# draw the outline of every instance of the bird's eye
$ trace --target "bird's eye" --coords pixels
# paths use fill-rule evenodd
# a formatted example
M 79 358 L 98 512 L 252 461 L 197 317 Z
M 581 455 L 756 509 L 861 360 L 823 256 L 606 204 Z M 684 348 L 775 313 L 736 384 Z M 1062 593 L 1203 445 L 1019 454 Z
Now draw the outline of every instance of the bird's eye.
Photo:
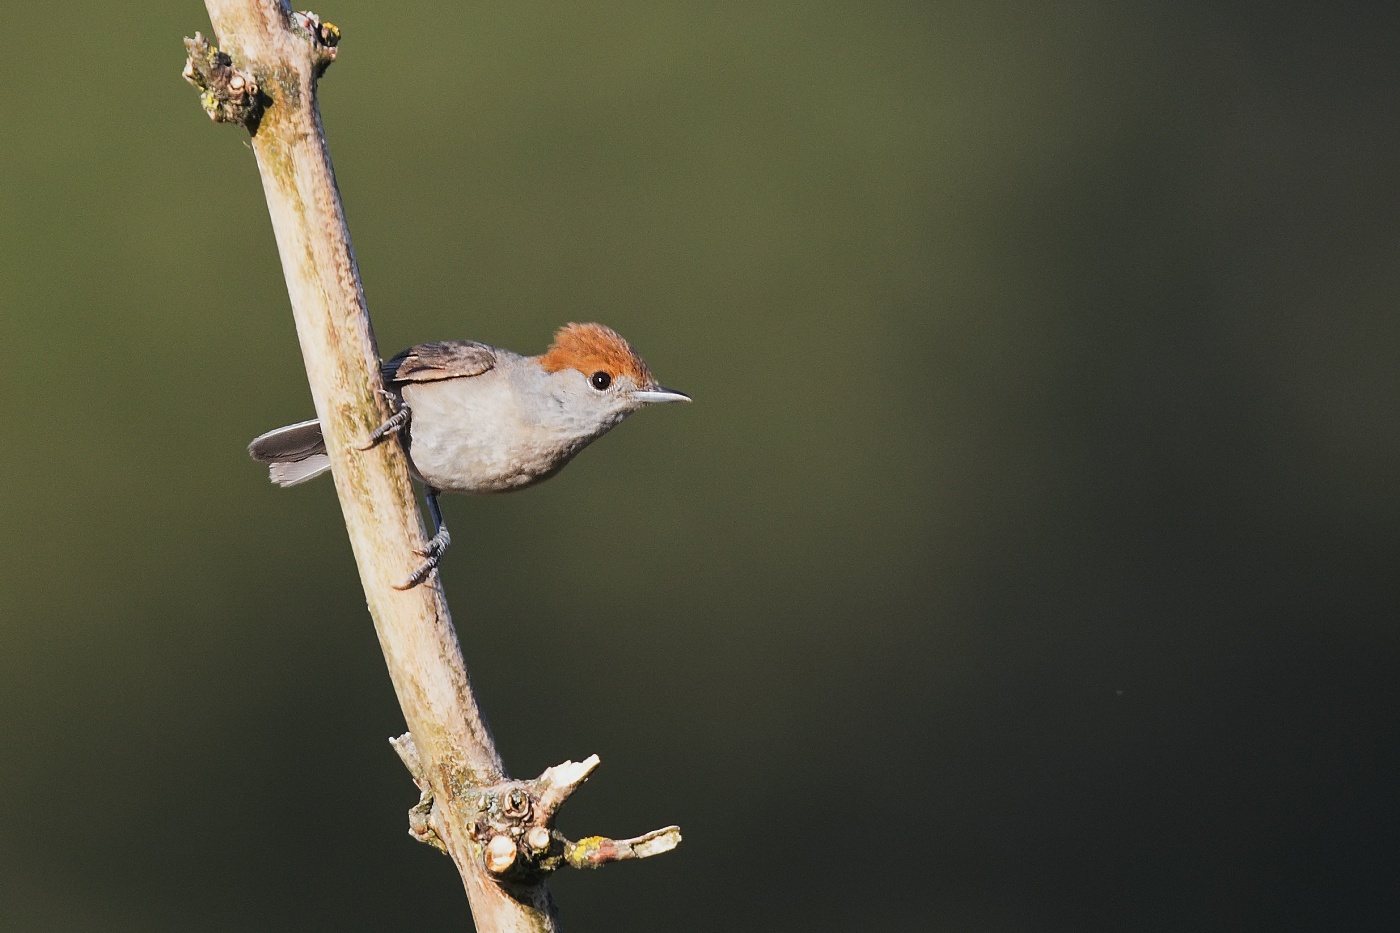
M 606 390 L 611 383 L 612 378 L 607 372 L 599 371 L 593 374 L 590 378 L 590 382 L 593 387 L 600 391 Z

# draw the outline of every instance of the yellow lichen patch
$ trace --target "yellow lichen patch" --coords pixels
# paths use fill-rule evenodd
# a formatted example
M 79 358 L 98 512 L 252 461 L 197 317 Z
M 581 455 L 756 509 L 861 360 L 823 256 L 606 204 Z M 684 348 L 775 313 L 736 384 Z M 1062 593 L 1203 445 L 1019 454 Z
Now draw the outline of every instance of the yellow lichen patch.
M 567 848 L 565 856 L 570 865 L 576 868 L 596 868 L 616 857 L 616 844 L 613 840 L 599 836 L 590 836 L 579 840 Z

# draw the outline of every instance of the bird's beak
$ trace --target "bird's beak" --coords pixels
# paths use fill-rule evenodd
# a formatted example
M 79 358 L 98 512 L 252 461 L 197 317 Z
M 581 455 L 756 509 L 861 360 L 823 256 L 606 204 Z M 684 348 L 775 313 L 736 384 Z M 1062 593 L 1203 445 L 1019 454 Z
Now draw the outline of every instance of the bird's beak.
M 651 386 L 644 389 L 634 390 L 631 395 L 634 400 L 645 403 L 691 402 L 691 397 L 683 393 L 660 386 Z

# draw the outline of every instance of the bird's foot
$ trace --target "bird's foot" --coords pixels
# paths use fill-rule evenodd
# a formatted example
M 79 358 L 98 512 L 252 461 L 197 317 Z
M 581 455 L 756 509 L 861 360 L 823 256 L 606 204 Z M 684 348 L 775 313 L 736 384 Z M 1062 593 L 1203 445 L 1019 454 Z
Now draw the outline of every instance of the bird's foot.
M 362 451 L 371 449 L 392 435 L 402 430 L 408 425 L 411 415 L 409 407 L 401 402 L 397 396 L 387 390 L 381 390 L 382 394 L 389 400 L 391 407 L 397 406 L 395 413 L 371 433 L 366 441 L 357 448 Z
M 415 553 L 424 558 L 423 562 L 409 577 L 403 584 L 397 585 L 395 589 L 404 590 L 410 589 L 422 583 L 437 569 L 442 557 L 451 541 L 450 535 L 444 526 L 429 540 L 425 548 L 419 549 L 415 548 Z

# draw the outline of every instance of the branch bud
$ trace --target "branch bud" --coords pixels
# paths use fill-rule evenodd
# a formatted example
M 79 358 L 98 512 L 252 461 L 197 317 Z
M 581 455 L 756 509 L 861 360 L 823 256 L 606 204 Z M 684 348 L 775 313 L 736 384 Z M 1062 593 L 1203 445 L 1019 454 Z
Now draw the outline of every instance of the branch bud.
M 265 108 L 266 99 L 253 77 L 234 68 L 231 57 L 211 44 L 197 31 L 194 37 L 185 39 L 188 57 L 181 76 L 201 90 L 200 101 L 202 107 L 214 122 L 232 122 L 243 126 L 251 133 L 255 133 Z

